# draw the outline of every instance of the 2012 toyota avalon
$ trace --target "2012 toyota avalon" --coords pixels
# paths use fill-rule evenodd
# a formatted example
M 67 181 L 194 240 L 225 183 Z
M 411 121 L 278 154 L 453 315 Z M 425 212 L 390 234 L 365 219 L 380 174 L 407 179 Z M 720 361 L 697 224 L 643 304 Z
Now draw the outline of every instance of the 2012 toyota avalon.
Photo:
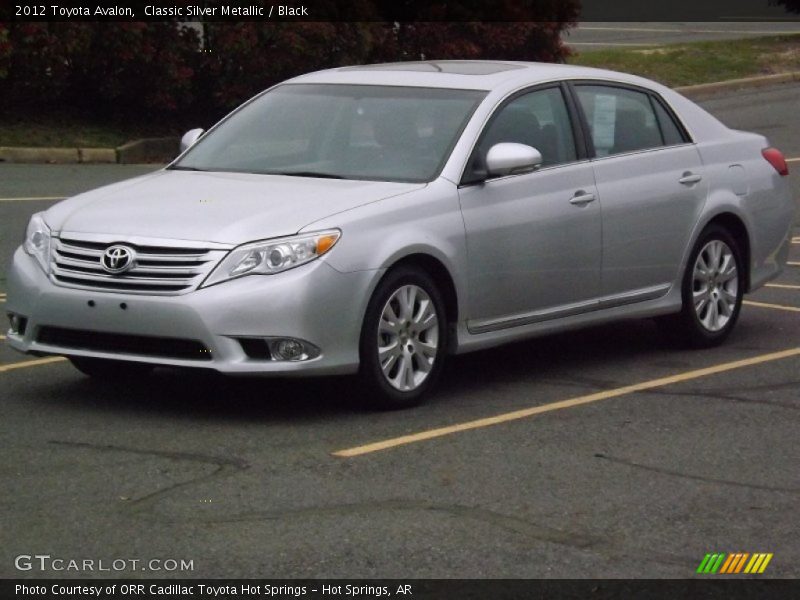
M 194 129 L 183 138 L 184 153 L 163 170 L 72 197 L 32 217 L 8 278 L 9 344 L 25 353 L 66 355 L 83 373 L 104 378 L 143 374 L 156 365 L 203 367 L 231 374 L 307 375 L 356 373 L 375 406 L 394 408 L 416 404 L 434 385 L 447 355 L 480 349 L 536 335 L 626 317 L 656 317 L 694 347 L 720 344 L 736 324 L 743 296 L 779 274 L 787 258 L 794 211 L 784 157 L 760 135 L 731 130 L 683 96 L 659 84 L 627 74 L 561 65 L 502 62 L 442 61 L 348 67 L 307 74 L 275 86 L 244 104 L 206 133 Z

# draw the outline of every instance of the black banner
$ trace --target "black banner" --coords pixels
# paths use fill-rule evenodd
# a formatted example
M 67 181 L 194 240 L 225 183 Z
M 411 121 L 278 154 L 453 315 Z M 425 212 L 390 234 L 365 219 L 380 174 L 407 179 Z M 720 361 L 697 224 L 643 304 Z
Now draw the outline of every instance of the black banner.
M 757 598 L 761 600 L 796 598 L 800 589 L 798 580 L 763 580 L 745 576 L 737 578 L 702 578 L 686 580 L 389 580 L 273 580 L 262 579 L 242 580 L 114 580 L 110 579 L 24 580 L 3 580 L 0 584 L 0 596 L 4 599 L 42 598 L 68 600 L 95 598 L 107 599 L 154 598 L 165 600 L 213 600 L 237 598 L 245 600 L 293 600 L 299 598 L 309 600 L 404 598 L 410 600 L 450 598 L 459 600 L 482 599 L 560 599 L 605 600 L 624 598 L 647 600 L 686 598 L 709 600 L 733 600 Z
M 332 21 L 355 22 L 377 21 L 400 22 L 427 21 L 475 21 L 494 22 L 563 20 L 563 16 L 577 13 L 579 21 L 705 22 L 722 21 L 800 21 L 800 0 L 671 0 L 667 2 L 650 2 L 642 0 L 505 0 L 490 2 L 479 0 L 276 0 L 120 0 L 105 2 L 98 0 L 44 0 L 36 1 L 9 0 L 0 6 L 0 21 L 155 21 L 172 20 L 185 21 Z

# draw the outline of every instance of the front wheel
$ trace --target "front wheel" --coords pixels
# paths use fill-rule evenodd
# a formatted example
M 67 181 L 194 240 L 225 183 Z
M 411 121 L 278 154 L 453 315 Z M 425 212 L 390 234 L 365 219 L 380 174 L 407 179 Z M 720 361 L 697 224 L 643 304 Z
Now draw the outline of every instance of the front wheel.
M 690 257 L 682 283 L 682 311 L 674 317 L 662 322 L 673 329 L 672 334 L 678 334 L 682 340 L 694 347 L 702 348 L 718 345 L 730 334 L 738 318 L 742 303 L 745 284 L 744 269 L 741 252 L 736 241 L 726 229 L 715 225 L 706 229 L 698 240 Z
M 399 409 L 417 405 L 435 384 L 441 371 L 447 345 L 447 320 L 442 297 L 431 277 L 423 271 L 407 267 L 400 267 L 390 272 L 379 284 L 368 305 L 362 330 L 360 345 L 360 378 L 365 401 L 371 406 L 382 409 Z
M 93 378 L 106 381 L 123 380 L 131 380 L 148 374 L 154 367 L 149 364 L 107 359 L 102 359 L 89 357 L 71 356 L 69 359 L 73 366 L 84 374 Z

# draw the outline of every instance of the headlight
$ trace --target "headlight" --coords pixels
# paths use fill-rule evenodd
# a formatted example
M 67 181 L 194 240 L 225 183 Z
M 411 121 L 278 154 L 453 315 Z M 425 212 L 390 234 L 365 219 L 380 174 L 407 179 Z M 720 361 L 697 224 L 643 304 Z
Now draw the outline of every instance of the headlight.
M 23 245 L 24 250 L 30 255 L 36 258 L 45 272 L 49 273 L 49 263 L 51 233 L 40 212 L 32 216 L 28 224 Z
M 278 273 L 310 262 L 328 252 L 337 242 L 341 234 L 337 229 L 313 233 L 249 243 L 233 249 L 210 274 L 200 287 L 205 287 L 231 279 L 247 275 L 257 274 L 266 275 Z

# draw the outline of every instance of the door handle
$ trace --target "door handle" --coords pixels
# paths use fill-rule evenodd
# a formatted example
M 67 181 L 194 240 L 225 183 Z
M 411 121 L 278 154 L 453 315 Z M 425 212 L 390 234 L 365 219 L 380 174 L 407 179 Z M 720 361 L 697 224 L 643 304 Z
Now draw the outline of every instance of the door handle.
M 584 206 L 594 201 L 596 196 L 592 193 L 588 193 L 583 190 L 578 190 L 570 200 L 571 204 L 579 206 Z
M 687 170 L 678 181 L 684 185 L 691 185 L 699 182 L 702 180 L 702 176 L 693 173 Z

